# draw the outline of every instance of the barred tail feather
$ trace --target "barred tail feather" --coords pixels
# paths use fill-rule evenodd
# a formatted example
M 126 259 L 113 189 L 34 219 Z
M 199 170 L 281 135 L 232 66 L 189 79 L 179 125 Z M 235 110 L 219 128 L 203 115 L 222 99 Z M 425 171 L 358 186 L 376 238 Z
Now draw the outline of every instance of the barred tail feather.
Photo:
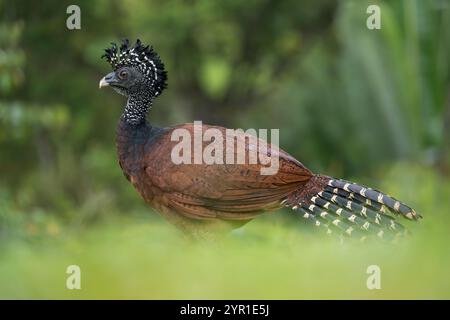
M 354 212 L 367 220 L 371 223 L 381 226 L 386 227 L 392 230 L 403 230 L 404 228 L 402 225 L 395 221 L 395 219 L 381 212 L 378 212 L 372 207 L 367 206 L 357 201 L 353 200 L 353 201 L 348 198 L 344 198 L 340 196 L 331 194 L 332 193 L 326 192 L 320 192 L 319 196 L 324 199 L 330 201 L 338 206 L 342 206 L 350 211 Z
M 333 233 L 332 231 L 327 224 L 323 223 L 316 218 L 314 214 L 312 214 L 306 210 L 300 207 L 295 209 L 302 213 L 303 217 L 304 218 L 312 222 L 316 227 L 321 227 L 326 229 L 328 235 Z
M 300 212 L 302 216 L 325 230 L 330 234 L 336 233 L 359 238 L 363 240 L 368 236 L 372 235 L 389 240 L 395 240 L 400 236 L 405 235 L 407 231 L 390 213 L 403 216 L 411 220 L 422 218 L 413 209 L 390 196 L 380 192 L 348 181 L 335 179 L 323 176 L 314 176 L 308 183 L 285 199 L 282 204 Z
M 317 217 L 322 220 L 323 220 L 322 224 L 326 225 L 330 230 L 336 229 L 339 234 L 344 234 L 350 236 L 359 237 L 360 239 L 364 237 L 364 233 L 354 226 L 351 225 L 355 223 L 352 221 L 349 222 L 342 218 L 338 215 L 329 211 L 312 204 L 308 206 L 304 205 L 301 208 L 302 211 L 309 215 Z M 330 233 L 334 231 L 329 231 Z
M 328 186 L 334 188 L 333 190 L 339 189 L 357 194 L 358 194 L 367 200 L 370 200 L 370 203 L 374 203 L 380 205 L 380 212 L 385 204 L 388 207 L 390 211 L 404 216 L 409 219 L 414 220 L 421 218 L 413 209 L 390 196 L 376 190 L 358 185 L 344 180 L 331 179 L 328 183 Z

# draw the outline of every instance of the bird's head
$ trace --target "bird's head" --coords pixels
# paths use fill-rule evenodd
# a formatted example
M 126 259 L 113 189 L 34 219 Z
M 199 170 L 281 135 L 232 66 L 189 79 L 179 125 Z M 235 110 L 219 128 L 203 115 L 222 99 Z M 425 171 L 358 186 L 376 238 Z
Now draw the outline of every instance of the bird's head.
M 103 55 L 113 68 L 113 72 L 108 74 L 100 80 L 99 87 L 109 86 L 122 95 L 128 96 L 136 94 L 149 95 L 153 97 L 160 95 L 162 91 L 166 88 L 167 74 L 164 69 L 164 65 L 158 55 L 151 47 L 143 45 L 138 38 L 134 45 L 130 47 L 128 39 L 124 39 L 119 49 L 114 42 L 110 48 L 105 49 L 105 54 Z

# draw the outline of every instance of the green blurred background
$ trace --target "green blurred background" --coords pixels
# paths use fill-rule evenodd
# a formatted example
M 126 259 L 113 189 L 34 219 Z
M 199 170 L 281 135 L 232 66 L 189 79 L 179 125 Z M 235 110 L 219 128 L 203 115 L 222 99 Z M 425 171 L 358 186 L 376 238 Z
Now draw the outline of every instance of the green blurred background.
M 0 0 L 0 298 L 433 298 L 450 298 L 450 85 L 450 0 L 337 1 L 323 0 L 136 1 L 10 1 Z M 116 161 L 115 127 L 126 100 L 111 90 L 98 90 L 98 80 L 111 69 L 100 56 L 111 41 L 117 42 L 126 37 L 152 44 L 165 63 L 169 74 L 169 88 L 155 103 L 149 119 L 159 127 L 197 120 L 234 128 L 280 128 L 280 146 L 315 171 L 352 180 L 384 190 L 411 205 L 425 217 L 418 225 L 409 225 L 414 235 L 398 244 L 340 242 L 324 236 L 288 211 L 261 217 L 218 244 L 189 243 L 147 207 L 124 177 Z M 65 286 L 67 265 L 78 264 L 82 271 L 82 290 L 68 290 Z M 366 288 L 366 268 L 375 263 L 382 269 L 382 290 L 371 291 Z M 81 30 L 66 29 L 66 8 L 72 3 L 81 7 Z M 381 7 L 381 30 L 369 30 L 366 26 L 367 6 L 374 3 Z

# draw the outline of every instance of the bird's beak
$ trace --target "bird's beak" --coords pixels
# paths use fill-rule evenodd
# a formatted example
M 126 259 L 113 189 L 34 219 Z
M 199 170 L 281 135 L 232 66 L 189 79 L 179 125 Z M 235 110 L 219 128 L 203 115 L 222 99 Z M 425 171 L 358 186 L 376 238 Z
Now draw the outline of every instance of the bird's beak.
M 105 87 L 118 82 L 118 80 L 116 77 L 116 76 L 115 72 L 111 72 L 101 79 L 99 83 L 99 88 Z
M 106 80 L 104 76 L 100 81 L 99 84 L 99 88 L 105 87 L 110 85 L 109 84 Z

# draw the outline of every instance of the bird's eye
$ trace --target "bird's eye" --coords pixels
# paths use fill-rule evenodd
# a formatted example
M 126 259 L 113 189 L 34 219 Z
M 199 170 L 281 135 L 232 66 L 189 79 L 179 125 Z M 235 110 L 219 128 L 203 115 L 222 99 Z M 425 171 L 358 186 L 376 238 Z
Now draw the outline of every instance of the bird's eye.
M 123 70 L 123 71 L 120 72 L 119 75 L 120 78 L 125 79 L 127 78 L 128 74 L 127 72 Z

